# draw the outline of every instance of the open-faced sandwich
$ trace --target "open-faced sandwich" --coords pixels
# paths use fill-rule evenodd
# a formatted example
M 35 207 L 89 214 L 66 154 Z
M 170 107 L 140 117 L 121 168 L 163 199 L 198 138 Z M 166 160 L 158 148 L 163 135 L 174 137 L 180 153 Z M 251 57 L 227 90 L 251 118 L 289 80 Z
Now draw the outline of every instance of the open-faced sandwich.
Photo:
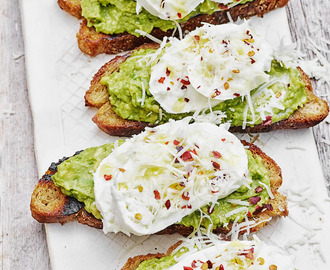
M 256 270 L 294 270 L 294 257 L 289 255 L 279 248 L 268 245 L 257 239 L 250 241 L 235 241 L 229 242 L 214 240 L 207 244 L 201 244 L 195 239 L 197 245 L 193 245 L 186 241 L 182 243 L 178 242 L 169 248 L 166 254 L 162 253 L 141 255 L 128 259 L 127 263 L 122 268 L 122 270 L 161 270 L 165 269 L 172 270 L 205 270 L 209 269 L 218 270 L 241 270 L 245 269 Z
M 178 119 L 195 114 L 217 124 L 225 122 L 230 123 L 232 131 L 249 132 L 262 132 L 277 129 L 304 128 L 316 125 L 328 115 L 329 109 L 327 102 L 313 95 L 311 83 L 307 75 L 292 61 L 283 61 L 285 53 L 268 42 L 250 26 L 248 22 L 238 25 L 233 23 L 224 25 L 206 25 L 191 32 L 182 39 L 170 38 L 169 42 L 164 41 L 160 44 L 146 44 L 123 56 L 118 56 L 107 63 L 97 72 L 85 97 L 86 105 L 99 108 L 93 120 L 101 129 L 111 135 L 128 136 L 140 132 L 147 126 L 152 126 L 166 122 L 170 119 Z
M 289 0 L 189 0 L 191 1 L 183 0 L 178 1 L 172 0 L 89 0 L 58 0 L 59 6 L 64 10 L 80 19 L 83 18 L 77 37 L 79 48 L 85 53 L 91 55 L 96 55 L 101 53 L 114 54 L 124 51 L 131 50 L 145 43 L 150 42 L 155 38 L 161 39 L 165 36 L 170 36 L 176 33 L 184 33 L 201 26 L 203 22 L 214 24 L 222 24 L 229 21 L 228 15 L 235 21 L 239 18 L 247 18 L 256 15 L 260 17 L 272 10 L 276 8 L 285 6 Z
M 287 215 L 286 198 L 277 191 L 282 182 L 281 171 L 275 162 L 254 145 L 239 140 L 222 126 L 217 126 L 210 123 L 200 123 L 188 124 L 189 120 L 175 121 L 150 129 L 127 140 L 87 149 L 71 157 L 52 164 L 49 169 L 36 186 L 31 199 L 31 211 L 34 218 L 40 222 L 65 222 L 76 219 L 80 222 L 98 228 L 103 228 L 105 234 L 109 232 L 142 235 L 157 233 L 171 233 L 178 232 L 185 236 L 200 228 L 230 237 L 245 232 L 257 231 L 273 217 Z

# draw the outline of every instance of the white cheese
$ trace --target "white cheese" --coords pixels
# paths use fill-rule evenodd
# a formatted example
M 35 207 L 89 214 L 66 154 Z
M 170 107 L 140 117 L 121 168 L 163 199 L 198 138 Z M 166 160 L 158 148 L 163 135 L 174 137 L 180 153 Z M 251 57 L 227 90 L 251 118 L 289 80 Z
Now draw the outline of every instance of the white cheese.
M 223 269 L 241 269 L 266 270 L 273 269 L 270 265 L 276 266 L 278 270 L 294 270 L 294 257 L 289 255 L 283 250 L 277 247 L 267 245 L 256 238 L 255 240 L 249 241 L 235 241 L 231 242 L 225 241 L 214 241 L 209 245 L 202 244 L 203 248 L 198 251 L 194 248 L 193 252 L 186 255 L 181 256 L 177 258 L 178 263 L 173 266 L 168 268 L 168 270 L 185 269 L 185 267 L 189 267 L 193 269 L 219 269 L 220 265 L 222 265 Z M 180 248 L 184 247 L 184 243 Z
M 128 140 L 123 144 L 115 149 L 108 157 L 103 160 L 94 175 L 94 185 L 96 205 L 103 217 L 103 232 L 122 232 L 128 234 L 132 233 L 138 235 L 151 234 L 159 231 L 174 223 L 179 222 L 182 218 L 209 203 L 213 203 L 237 190 L 241 185 L 247 185 L 251 181 L 244 176 L 248 174 L 248 165 L 246 152 L 241 142 L 224 128 L 208 123 L 198 123 L 190 124 L 186 121 L 171 122 L 146 131 Z
M 269 76 L 265 72 L 270 70 L 273 50 L 270 45 L 251 29 L 247 22 L 240 25 L 233 24 L 221 25 L 206 25 L 190 33 L 182 40 L 171 38 L 169 45 L 165 47 L 165 51 L 157 63 L 152 66 L 151 76 L 149 84 L 151 93 L 157 102 L 169 113 L 181 113 L 194 111 L 212 107 L 224 100 L 232 99 L 241 96 L 248 96 L 251 90 L 269 81 Z

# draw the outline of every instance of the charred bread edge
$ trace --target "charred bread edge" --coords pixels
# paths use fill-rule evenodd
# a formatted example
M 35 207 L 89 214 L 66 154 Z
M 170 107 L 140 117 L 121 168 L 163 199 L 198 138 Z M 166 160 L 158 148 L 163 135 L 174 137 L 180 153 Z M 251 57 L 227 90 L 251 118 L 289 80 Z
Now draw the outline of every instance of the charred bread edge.
M 117 70 L 121 63 L 122 63 L 135 51 L 131 51 L 122 56 L 117 56 L 102 66 L 94 76 L 91 82 L 90 88 L 86 91 L 85 98 L 85 105 L 100 108 L 92 119 L 98 126 L 102 130 L 110 135 L 119 136 L 129 136 L 140 133 L 142 131 L 147 127 L 152 127 L 149 123 L 140 121 L 128 120 L 122 118 L 113 111 L 110 104 L 109 97 L 106 86 L 101 85 L 100 81 L 103 76 L 109 75 Z M 329 112 L 329 107 L 327 102 L 313 94 L 313 88 L 310 80 L 306 73 L 299 67 L 297 67 L 300 73 L 302 80 L 305 84 L 305 88 L 308 98 L 307 102 L 302 108 L 298 108 L 289 118 L 273 123 L 265 125 L 263 124 L 256 125 L 252 127 L 247 127 L 244 129 L 241 127 L 231 127 L 229 131 L 233 132 L 252 133 L 267 132 L 280 129 L 297 129 L 315 126 L 326 118 Z M 322 112 L 311 116 L 305 115 L 303 110 L 307 103 L 314 104 L 322 106 Z M 137 50 L 142 49 L 153 49 L 158 48 L 159 44 L 154 43 L 145 44 L 135 49 Z M 101 101 L 97 103 L 93 101 L 93 96 L 96 92 L 104 95 Z M 109 124 L 103 119 L 105 115 L 106 112 L 112 119 L 113 124 Z
M 151 40 L 145 37 L 139 37 L 126 33 L 111 35 L 100 33 L 97 32 L 94 27 L 88 27 L 86 19 L 83 19 L 77 36 L 79 48 L 85 53 L 94 56 L 101 53 L 114 54 L 133 49 L 145 43 L 151 42 Z M 235 21 L 239 18 L 248 18 L 253 16 L 257 16 L 261 17 L 265 14 L 274 9 L 285 6 L 289 0 L 254 0 L 254 1 L 232 7 L 228 10 L 218 11 L 210 15 L 206 14 L 202 14 L 189 19 L 186 23 L 181 24 L 183 32 L 187 31 L 191 31 L 201 26 L 203 22 L 214 24 L 221 24 L 229 22 L 227 12 L 229 12 L 232 19 Z M 76 0 L 58 0 L 58 4 L 63 10 L 80 19 L 82 19 L 80 2 Z M 155 28 L 150 34 L 161 40 L 164 36 L 171 36 L 173 29 L 166 32 L 161 31 L 159 28 Z
M 158 253 L 154 254 L 150 253 L 145 255 L 139 255 L 134 257 L 130 257 L 125 264 L 121 269 L 122 270 L 135 270 L 143 261 L 150 260 L 156 258 L 158 259 L 166 256 L 170 256 L 175 249 L 183 242 L 181 240 L 170 247 L 169 248 L 166 253 Z
M 102 229 L 103 225 L 101 220 L 97 219 L 91 214 L 85 211 L 84 204 L 71 197 L 64 195 L 59 187 L 56 187 L 52 180 L 51 176 L 57 172 L 57 166 L 68 158 L 63 158 L 56 163 L 52 163 L 50 167 L 39 181 L 35 188 L 31 197 L 31 202 L 30 207 L 32 215 L 39 223 L 59 223 L 63 224 L 70 221 L 76 220 L 80 223 L 97 228 Z M 260 156 L 263 162 L 270 174 L 271 186 L 275 199 L 270 199 L 269 204 L 261 207 L 260 212 L 256 213 L 255 218 L 248 218 L 258 221 L 264 220 L 261 224 L 256 227 L 251 228 L 250 232 L 254 232 L 265 226 L 269 217 L 274 216 L 287 216 L 288 212 L 286 202 L 286 197 L 277 192 L 277 189 L 282 185 L 282 179 L 281 170 L 274 160 L 268 156 L 258 147 L 245 141 L 241 141 L 243 145 L 247 146 L 254 156 Z M 187 236 L 193 232 L 193 227 L 186 227 L 182 225 L 173 225 L 157 233 L 160 234 L 171 234 L 177 232 L 184 236 Z M 230 223 L 227 229 L 220 227 L 213 231 L 218 234 L 227 234 L 231 229 L 233 223 Z M 268 206 L 279 201 L 283 201 L 282 210 L 276 209 L 269 210 Z M 55 197 L 56 201 L 49 200 L 53 198 L 46 197 L 48 200 L 43 200 L 43 196 L 50 191 L 55 191 L 49 196 Z M 47 205 L 42 209 L 38 207 L 41 202 L 41 206 Z M 54 208 L 50 205 L 54 203 Z M 52 209 L 47 209 L 48 206 Z M 244 233 L 245 231 L 240 232 Z

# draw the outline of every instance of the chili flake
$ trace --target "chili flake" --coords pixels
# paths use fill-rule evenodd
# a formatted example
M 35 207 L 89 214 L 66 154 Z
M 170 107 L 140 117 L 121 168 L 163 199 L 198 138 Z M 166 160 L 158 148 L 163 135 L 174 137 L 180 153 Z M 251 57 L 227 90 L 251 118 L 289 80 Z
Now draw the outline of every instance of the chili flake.
M 272 122 L 272 116 L 266 116 L 266 118 L 267 119 L 263 120 L 262 124 L 265 125 L 270 125 Z
M 171 203 L 170 200 L 167 200 L 165 203 L 166 208 L 169 209 L 171 207 Z
M 212 161 L 212 163 L 213 167 L 217 170 L 220 170 L 220 164 L 216 162 Z
M 158 82 L 163 84 L 165 79 L 165 77 L 161 77 L 158 81 Z
M 217 151 L 212 151 L 214 157 L 216 158 L 220 158 L 223 156 Z
M 190 192 L 186 192 L 186 196 L 184 191 L 182 194 L 182 199 L 187 200 L 187 201 L 190 200 L 189 193 Z
M 112 179 L 112 175 L 106 175 L 105 173 L 104 178 L 107 182 L 108 181 Z
M 153 192 L 154 192 L 155 199 L 158 200 L 160 199 L 160 194 L 158 190 L 154 190 Z

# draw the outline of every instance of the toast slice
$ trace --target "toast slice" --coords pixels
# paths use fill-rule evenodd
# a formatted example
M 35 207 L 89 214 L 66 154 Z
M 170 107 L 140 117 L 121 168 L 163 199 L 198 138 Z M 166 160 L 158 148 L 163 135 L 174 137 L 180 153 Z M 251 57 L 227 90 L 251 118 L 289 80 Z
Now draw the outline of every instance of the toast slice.
M 101 84 L 100 81 L 103 76 L 108 76 L 119 68 L 119 65 L 125 61 L 133 52 L 129 51 L 125 55 L 116 57 L 102 66 L 94 76 L 89 89 L 85 95 L 85 105 L 88 106 L 99 108 L 92 120 L 97 124 L 99 128 L 110 135 L 119 136 L 129 136 L 140 133 L 146 127 L 151 125 L 149 123 L 123 119 L 112 110 L 107 89 L 107 87 Z M 305 89 L 308 99 L 304 106 L 298 109 L 287 119 L 267 125 L 260 124 L 252 127 L 247 127 L 244 129 L 241 127 L 231 127 L 230 132 L 244 132 L 253 133 L 266 132 L 281 129 L 292 129 L 307 128 L 316 125 L 325 119 L 329 112 L 329 107 L 326 101 L 313 94 L 313 88 L 309 78 L 299 66 L 298 68 L 302 79 L 305 84 Z M 158 44 L 152 43 L 149 44 L 145 44 L 136 49 L 153 49 L 158 48 Z
M 126 33 L 110 35 L 97 32 L 94 27 L 88 27 L 85 18 L 81 23 L 79 31 L 77 34 L 78 45 L 82 52 L 94 56 L 102 53 L 111 54 L 116 54 L 124 51 L 131 50 L 143 44 L 153 42 L 149 39 L 141 36 L 139 37 Z M 254 1 L 232 7 L 228 10 L 218 11 L 210 15 L 206 14 L 199 15 L 189 19 L 189 20 L 181 25 L 183 33 L 186 31 L 191 31 L 198 27 L 202 26 L 202 22 L 213 24 L 223 24 L 229 22 L 228 12 L 230 13 L 230 17 L 235 21 L 240 18 L 248 18 L 253 16 L 257 16 L 261 17 L 265 14 L 274 9 L 285 6 L 289 0 L 254 0 Z M 82 19 L 81 11 L 80 0 L 58 0 L 58 4 L 60 8 L 79 19 Z M 155 28 L 151 33 L 151 35 L 161 40 L 164 36 L 170 36 L 173 31 L 171 30 L 164 32 L 157 28 Z
M 170 247 L 169 248 L 166 252 L 167 253 L 161 253 L 151 254 L 151 253 L 144 255 L 139 255 L 134 257 L 130 257 L 125 264 L 121 269 L 122 270 L 133 270 L 137 269 L 140 264 L 144 261 L 154 259 L 159 259 L 163 257 L 170 256 L 175 249 L 183 242 L 179 241 Z
M 103 222 L 85 211 L 83 203 L 79 202 L 75 199 L 67 196 L 62 193 L 60 188 L 55 186 L 52 180 L 51 176 L 56 173 L 58 165 L 67 158 L 63 158 L 56 163 L 52 163 L 44 175 L 39 181 L 32 194 L 30 207 L 32 215 L 36 220 L 42 223 L 59 223 L 63 224 L 70 221 L 76 220 L 80 223 L 101 229 Z M 265 226 L 270 217 L 287 216 L 288 214 L 286 197 L 282 195 L 277 191 L 282 183 L 282 179 L 281 170 L 277 164 L 259 148 L 252 144 L 242 141 L 244 145 L 248 146 L 253 155 L 261 157 L 263 163 L 269 172 L 270 182 L 270 186 L 275 198 L 269 200 L 270 207 L 262 208 L 249 220 L 254 220 L 260 224 L 250 229 L 250 232 L 255 232 Z M 182 235 L 187 236 L 193 232 L 193 228 L 180 225 L 173 225 L 157 233 L 160 234 L 170 234 L 178 232 Z M 229 224 L 227 228 L 219 228 L 213 231 L 219 234 L 227 234 L 231 229 L 233 224 Z M 241 233 L 246 232 L 242 229 Z

